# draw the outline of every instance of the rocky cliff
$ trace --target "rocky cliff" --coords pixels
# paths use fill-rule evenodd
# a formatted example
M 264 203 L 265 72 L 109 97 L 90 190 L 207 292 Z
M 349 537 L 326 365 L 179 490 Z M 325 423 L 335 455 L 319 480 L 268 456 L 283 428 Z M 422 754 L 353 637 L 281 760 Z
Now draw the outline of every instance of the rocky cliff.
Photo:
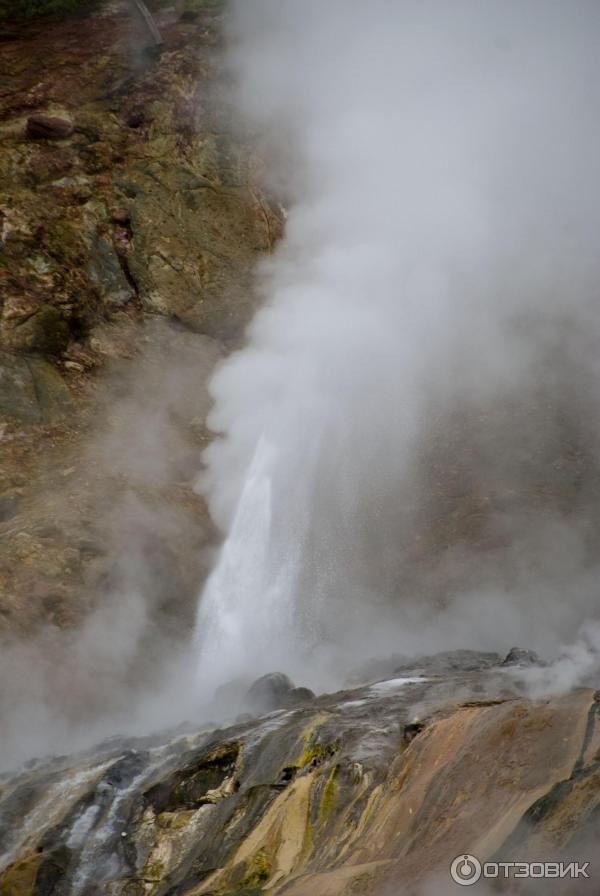
M 182 606 L 196 594 L 200 569 L 195 558 L 211 534 L 202 503 L 191 490 L 208 402 L 203 386 L 216 360 L 241 335 L 253 308 L 251 273 L 258 254 L 268 252 L 281 229 L 280 215 L 258 189 L 259 165 L 247 144 L 232 137 L 226 107 L 213 103 L 213 89 L 220 81 L 221 4 L 197 4 L 197 12 L 169 9 L 156 13 L 163 44 L 156 48 L 131 3 L 111 1 L 89 14 L 58 20 L 5 21 L 0 35 L 1 77 L 0 114 L 0 631 L 28 633 L 49 623 L 62 628 L 80 621 L 116 571 L 112 546 L 130 535 L 118 529 L 126 514 L 117 510 L 126 501 L 167 509 L 190 539 L 171 538 L 156 519 L 140 552 L 161 551 L 165 578 Z M 159 413 L 179 418 L 178 457 L 169 468 L 142 472 L 135 456 L 159 454 L 151 434 L 133 443 L 132 407 L 144 407 L 150 394 Z M 102 458 L 86 450 L 101 431 L 115 434 Z M 172 372 L 178 359 L 188 367 L 188 382 L 176 382 Z

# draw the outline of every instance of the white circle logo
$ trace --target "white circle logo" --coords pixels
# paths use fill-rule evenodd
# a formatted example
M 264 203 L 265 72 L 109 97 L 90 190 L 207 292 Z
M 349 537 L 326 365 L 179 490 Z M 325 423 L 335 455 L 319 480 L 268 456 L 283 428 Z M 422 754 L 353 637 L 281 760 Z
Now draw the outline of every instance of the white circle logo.
M 482 870 L 481 864 L 478 859 L 471 855 L 459 855 L 452 863 L 450 871 L 452 879 L 458 884 L 462 886 L 467 886 L 476 883 L 481 876 Z

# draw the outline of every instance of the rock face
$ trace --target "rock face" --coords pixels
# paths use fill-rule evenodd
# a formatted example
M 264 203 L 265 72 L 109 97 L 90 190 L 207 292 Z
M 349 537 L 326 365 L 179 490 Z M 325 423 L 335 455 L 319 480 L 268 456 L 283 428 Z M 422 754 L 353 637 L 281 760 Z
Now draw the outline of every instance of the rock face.
M 591 862 L 590 874 L 599 880 L 593 861 L 600 834 L 596 821 L 600 805 L 600 732 L 596 693 L 581 688 L 568 696 L 534 703 L 518 692 L 498 666 L 419 679 L 398 678 L 317 699 L 309 705 L 215 731 L 187 728 L 174 734 L 124 742 L 113 741 L 76 757 L 41 761 L 1 780 L 0 823 L 4 855 L 1 861 L 0 893 L 36 896 L 43 894 L 149 894 L 183 896 L 277 893 L 328 896 L 392 893 L 422 882 L 434 888 L 426 892 L 450 892 L 449 863 L 462 852 L 486 861 L 578 860 Z M 552 893 L 583 893 L 582 881 L 555 881 Z M 529 892 L 526 881 L 515 881 L 511 893 Z M 460 704 L 450 695 L 462 694 Z
M 250 277 L 257 253 L 271 248 L 281 230 L 280 218 L 257 186 L 258 165 L 249 148 L 229 136 L 229 124 L 222 112 L 212 106 L 211 91 L 221 64 L 213 46 L 219 40 L 221 5 L 210 4 L 194 24 L 173 21 L 162 29 L 165 40 L 162 54 L 136 56 L 137 20 L 124 0 L 83 18 L 31 27 L 26 40 L 6 42 L 0 52 L 8 86 L 0 99 L 0 133 L 2 137 L 0 232 L 0 322 L 25 320 L 40 307 L 52 307 L 67 325 L 70 338 L 80 342 L 95 322 L 126 306 L 132 315 L 145 310 L 174 317 L 199 332 L 228 337 L 240 334 L 254 309 Z M 19 350 L 45 350 L 25 343 Z
M 61 419 L 69 409 L 70 403 L 69 392 L 61 376 L 51 365 L 41 358 L 21 358 L 0 351 L 0 413 L 17 419 L 25 423 L 51 423 Z
M 270 249 L 281 230 L 279 214 L 258 187 L 260 169 L 250 146 L 232 137 L 227 116 L 211 102 L 212 87 L 220 74 L 221 3 L 203 5 L 193 20 L 183 22 L 171 13 L 161 24 L 162 52 L 146 54 L 147 35 L 126 0 L 117 0 L 70 19 L 20 22 L 0 49 L 3 88 L 0 107 L 0 509 L 0 634 L 28 634 L 49 623 L 60 628 L 80 622 L 91 606 L 115 588 L 115 569 L 126 563 L 113 550 L 110 532 L 131 513 L 122 502 L 142 504 L 152 532 L 129 531 L 115 540 L 138 544 L 143 555 L 154 536 L 163 586 L 157 600 L 178 618 L 182 605 L 195 600 L 202 577 L 196 560 L 212 534 L 205 507 L 191 486 L 207 436 L 203 423 L 208 404 L 204 386 L 214 364 L 241 334 L 255 307 L 250 278 L 258 254 Z M 126 397 L 151 355 L 156 368 L 150 375 L 155 416 L 168 414 L 180 437 L 167 475 L 161 454 L 139 425 L 137 437 L 121 433 L 101 459 L 90 459 L 90 442 L 98 442 L 98 429 L 114 430 L 126 402 L 129 415 L 138 422 L 149 397 Z M 122 456 L 118 440 L 124 438 L 131 467 L 115 476 L 108 455 Z M 176 379 L 171 368 L 188 366 Z M 175 609 L 173 591 L 183 596 Z

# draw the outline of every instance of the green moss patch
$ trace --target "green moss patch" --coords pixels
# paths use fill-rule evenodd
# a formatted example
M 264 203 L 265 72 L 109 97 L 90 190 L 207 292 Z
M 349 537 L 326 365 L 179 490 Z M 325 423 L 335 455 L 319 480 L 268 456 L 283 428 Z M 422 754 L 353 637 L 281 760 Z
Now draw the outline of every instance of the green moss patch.
M 43 16 L 61 17 L 73 13 L 84 12 L 98 6 L 101 0 L 0 0 L 0 20 L 13 19 L 30 19 Z

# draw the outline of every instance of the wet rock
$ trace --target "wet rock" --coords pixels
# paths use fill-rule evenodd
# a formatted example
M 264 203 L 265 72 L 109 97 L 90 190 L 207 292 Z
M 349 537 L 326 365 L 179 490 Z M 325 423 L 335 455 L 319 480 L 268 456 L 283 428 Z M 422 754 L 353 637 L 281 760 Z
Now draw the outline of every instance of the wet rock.
M 534 665 L 541 664 L 541 660 L 536 652 L 531 650 L 516 647 L 512 647 L 502 662 L 502 666 L 523 665 Z
M 200 806 L 217 801 L 220 795 L 225 795 L 234 773 L 240 748 L 238 743 L 227 744 L 209 752 L 155 785 L 144 794 L 145 799 L 157 813 L 194 809 Z
M 1 778 L 0 832 L 6 852 L 0 862 L 0 893 L 71 894 L 77 873 L 80 894 L 196 893 L 201 894 L 307 894 L 396 893 L 398 880 L 411 887 L 438 874 L 444 875 L 463 844 L 478 838 L 480 861 L 538 860 L 540 842 L 545 843 L 547 861 L 560 860 L 556 831 L 567 844 L 586 837 L 597 843 L 598 765 L 595 748 L 600 732 L 591 688 L 540 702 L 521 696 L 515 683 L 509 699 L 455 705 L 455 697 L 470 687 L 461 673 L 383 693 L 368 687 L 320 697 L 316 706 L 221 730 L 173 731 L 141 739 L 113 738 L 85 753 L 38 762 Z M 506 679 L 491 669 L 476 674 L 475 681 Z M 411 712 L 416 698 L 426 713 L 417 720 Z M 285 686 L 278 675 L 264 677 Z M 440 818 L 452 820 L 440 830 Z
M 64 117 L 37 114 L 31 116 L 27 119 L 26 132 L 27 136 L 32 139 L 66 139 L 72 135 L 74 128 L 73 123 L 68 119 Z
M 61 892 L 60 885 L 63 880 L 68 869 L 72 856 L 72 852 L 66 845 L 62 845 L 42 858 L 35 877 L 35 891 L 36 896 L 50 896 Z
M 419 721 L 414 721 L 404 726 L 403 733 L 403 739 L 406 744 L 410 743 L 425 727 L 424 723 Z
M 244 701 L 250 709 L 256 712 L 268 712 L 289 705 L 290 696 L 296 689 L 288 676 L 282 673 L 269 673 L 256 680 L 245 695 Z
M 456 672 L 474 672 L 497 666 L 501 663 L 501 655 L 491 652 L 482 652 L 464 649 L 441 652 L 431 656 L 420 657 L 399 666 L 393 671 L 395 675 L 417 674 L 426 674 L 443 675 Z
M 287 699 L 287 705 L 294 705 L 311 702 L 315 698 L 315 694 L 311 689 L 304 687 L 294 687 L 289 692 Z
M 124 789 L 128 787 L 132 782 L 140 773 L 147 763 L 147 755 L 136 750 L 130 750 L 113 765 L 110 768 L 98 784 L 99 791 L 102 791 L 104 787 Z

